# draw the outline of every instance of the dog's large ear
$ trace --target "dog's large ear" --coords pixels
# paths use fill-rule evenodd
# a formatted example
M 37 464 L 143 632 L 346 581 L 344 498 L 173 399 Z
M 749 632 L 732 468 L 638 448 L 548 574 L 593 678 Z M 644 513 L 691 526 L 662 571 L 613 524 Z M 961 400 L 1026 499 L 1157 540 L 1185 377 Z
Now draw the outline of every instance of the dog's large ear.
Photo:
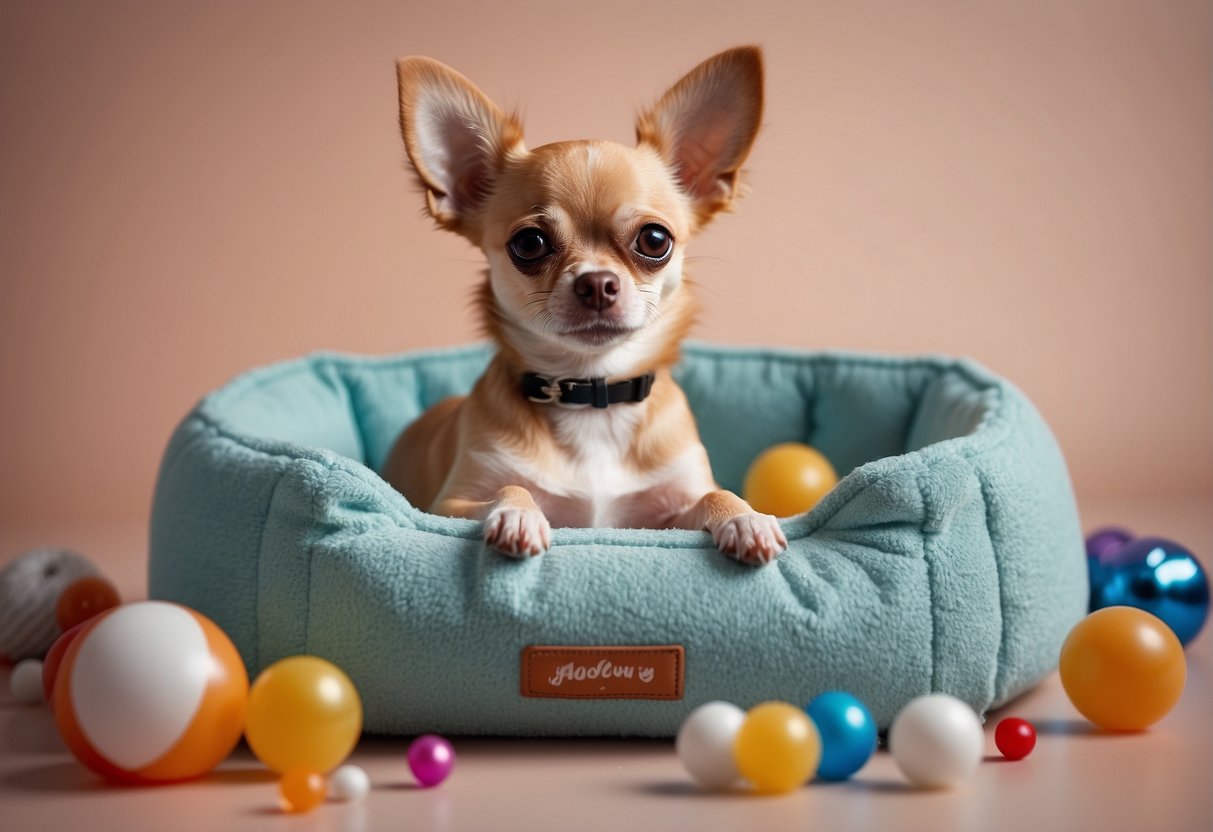
M 425 190 L 429 212 L 441 226 L 472 237 L 478 229 L 477 216 L 509 153 L 524 151 L 521 126 L 516 118 L 504 115 L 477 87 L 456 71 L 432 59 L 421 57 L 409 57 L 397 61 L 401 128 L 407 153 Z
M 675 172 L 681 186 L 692 199 L 697 220 L 701 225 L 717 212 L 728 207 L 738 192 L 740 171 L 759 129 L 763 108 L 763 66 L 761 49 L 754 45 L 731 49 L 706 60 L 685 76 L 663 95 L 654 107 L 640 116 L 636 125 L 638 143 L 653 146 Z

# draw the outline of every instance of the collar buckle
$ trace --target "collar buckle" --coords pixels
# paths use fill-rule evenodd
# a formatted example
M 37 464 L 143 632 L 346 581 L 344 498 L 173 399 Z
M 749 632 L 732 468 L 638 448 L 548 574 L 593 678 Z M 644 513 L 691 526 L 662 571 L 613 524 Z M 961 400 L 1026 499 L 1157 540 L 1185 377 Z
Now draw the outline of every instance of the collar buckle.
M 578 382 L 574 379 L 568 378 L 552 378 L 535 375 L 542 383 L 539 389 L 543 396 L 539 397 L 532 395 L 527 396 L 529 401 L 544 404 L 554 404 L 561 407 L 573 409 L 587 407 L 588 403 L 576 403 L 563 401 L 564 396 Z

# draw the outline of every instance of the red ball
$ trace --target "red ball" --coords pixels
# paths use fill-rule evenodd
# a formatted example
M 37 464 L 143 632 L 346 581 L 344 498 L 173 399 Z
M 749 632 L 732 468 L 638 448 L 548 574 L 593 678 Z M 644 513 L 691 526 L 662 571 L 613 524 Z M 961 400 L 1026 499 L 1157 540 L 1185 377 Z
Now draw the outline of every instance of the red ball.
M 1001 720 L 998 724 L 995 731 L 995 742 L 1000 752 L 1009 760 L 1019 760 L 1029 755 L 1036 745 L 1036 733 L 1030 722 L 1014 717 Z
M 77 580 L 67 586 L 59 597 L 56 607 L 56 619 L 61 631 L 65 632 L 102 612 L 120 605 L 120 597 L 115 587 L 103 578 L 95 576 L 88 576 Z

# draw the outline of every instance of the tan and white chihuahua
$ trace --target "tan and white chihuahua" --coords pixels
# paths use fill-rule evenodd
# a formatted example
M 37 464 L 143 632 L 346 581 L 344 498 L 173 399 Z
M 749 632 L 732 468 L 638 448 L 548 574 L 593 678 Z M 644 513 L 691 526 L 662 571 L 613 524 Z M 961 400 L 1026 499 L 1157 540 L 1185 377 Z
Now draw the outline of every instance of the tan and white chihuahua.
M 716 213 L 730 207 L 738 192 L 740 169 L 758 132 L 763 106 L 762 54 L 757 47 L 741 47 L 713 56 L 685 76 L 637 121 L 637 147 L 602 141 L 570 141 L 526 149 L 518 119 L 506 115 L 466 78 L 435 60 L 415 56 L 398 61 L 401 128 L 407 153 L 424 190 L 429 212 L 440 226 L 462 235 L 484 251 L 489 267 L 476 304 L 498 352 L 469 395 L 439 402 L 403 431 L 390 456 L 384 476 L 415 505 L 438 514 L 482 520 L 485 543 L 510 556 L 538 555 L 550 547 L 552 525 L 706 529 L 722 551 L 745 563 L 766 564 L 788 546 L 778 522 L 715 483 L 687 401 L 669 372 L 695 314 L 696 303 L 682 270 L 687 243 Z

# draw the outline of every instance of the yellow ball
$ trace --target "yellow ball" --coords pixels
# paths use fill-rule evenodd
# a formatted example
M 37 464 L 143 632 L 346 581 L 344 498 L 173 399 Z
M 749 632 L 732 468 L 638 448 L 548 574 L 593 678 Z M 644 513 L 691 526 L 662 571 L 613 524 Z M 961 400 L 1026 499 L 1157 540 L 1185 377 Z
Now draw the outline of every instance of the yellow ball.
M 347 675 L 328 661 L 312 656 L 301 655 L 280 660 L 264 670 L 257 678 L 249 692 L 245 736 L 253 753 L 269 768 L 280 773 L 299 767 L 322 773 L 332 770 L 347 758 L 359 739 L 362 726 L 362 705 L 358 692 Z
M 784 793 L 797 788 L 815 775 L 820 761 L 821 743 L 817 728 L 804 710 L 786 702 L 765 702 L 754 707 L 747 714 L 734 741 L 733 753 L 738 772 L 761 793 Z
M 809 511 L 837 484 L 838 477 L 830 461 L 816 449 L 800 443 L 789 442 L 776 445 L 764 451 L 754 460 L 746 474 L 743 486 L 743 497 L 756 511 L 780 517 L 786 517 Z

